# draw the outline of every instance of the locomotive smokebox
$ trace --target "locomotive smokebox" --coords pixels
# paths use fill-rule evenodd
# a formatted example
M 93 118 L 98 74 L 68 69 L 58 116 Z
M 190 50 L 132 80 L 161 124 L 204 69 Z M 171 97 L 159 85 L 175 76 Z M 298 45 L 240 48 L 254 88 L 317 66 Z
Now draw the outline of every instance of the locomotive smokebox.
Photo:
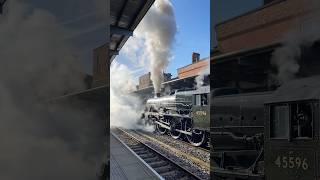
M 156 97 L 160 97 L 160 93 L 156 93 Z

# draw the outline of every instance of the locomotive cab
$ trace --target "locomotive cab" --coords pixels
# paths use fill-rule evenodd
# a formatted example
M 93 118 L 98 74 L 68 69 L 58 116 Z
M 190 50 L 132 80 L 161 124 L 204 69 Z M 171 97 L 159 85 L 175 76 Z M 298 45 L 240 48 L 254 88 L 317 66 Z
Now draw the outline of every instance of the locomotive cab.
M 210 87 L 208 86 L 204 86 L 193 92 L 192 99 L 191 118 L 192 116 L 191 121 L 192 125 L 189 125 L 191 133 L 193 133 L 191 135 L 187 135 L 187 139 L 191 144 L 195 146 L 199 146 L 204 145 L 207 141 L 208 134 L 210 126 L 210 111 L 209 102 L 210 96 L 209 98 Z
M 265 150 L 265 180 L 281 179 L 286 180 L 304 180 L 308 179 L 313 180 L 315 179 L 320 180 L 319 163 L 317 160 L 320 154 L 319 137 L 320 132 L 319 125 L 319 98 L 320 92 L 319 79 L 315 78 L 308 78 L 304 80 L 297 80 L 284 85 L 278 89 L 271 101 L 265 104 L 266 123 L 265 126 L 265 140 L 264 144 Z
M 209 90 L 207 89 L 204 93 L 203 91 L 193 94 L 192 103 L 192 114 L 191 114 L 193 118 L 193 125 L 199 129 L 204 130 L 209 130 L 210 125 L 209 114 L 210 114 L 209 107 Z

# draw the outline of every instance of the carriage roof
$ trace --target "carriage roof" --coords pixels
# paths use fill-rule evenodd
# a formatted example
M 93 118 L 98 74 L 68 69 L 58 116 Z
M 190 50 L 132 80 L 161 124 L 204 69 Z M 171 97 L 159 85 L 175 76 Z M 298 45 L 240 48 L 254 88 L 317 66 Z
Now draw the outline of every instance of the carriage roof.
M 284 84 L 277 89 L 274 93 L 270 99 L 266 104 L 297 101 L 310 100 L 315 100 L 320 98 L 320 76 L 312 76 L 312 77 L 296 79 L 290 81 Z

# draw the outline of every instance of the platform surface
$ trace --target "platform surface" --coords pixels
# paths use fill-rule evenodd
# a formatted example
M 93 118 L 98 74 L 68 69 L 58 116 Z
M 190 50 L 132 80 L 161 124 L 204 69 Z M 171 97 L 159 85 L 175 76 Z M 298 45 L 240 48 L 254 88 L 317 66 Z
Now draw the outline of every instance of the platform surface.
M 126 146 L 122 143 L 112 134 L 110 134 L 110 179 L 113 180 L 157 180 L 162 179 L 158 174 L 142 161 Z

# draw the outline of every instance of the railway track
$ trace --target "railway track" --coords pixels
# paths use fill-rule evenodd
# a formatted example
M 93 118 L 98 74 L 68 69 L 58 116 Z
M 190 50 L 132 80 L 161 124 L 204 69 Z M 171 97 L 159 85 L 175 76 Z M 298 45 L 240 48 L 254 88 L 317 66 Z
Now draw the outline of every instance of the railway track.
M 120 129 L 119 128 L 116 136 L 117 136 L 132 150 L 159 174 L 165 179 L 172 180 L 200 180 L 201 178 L 191 172 L 187 170 L 170 159 L 164 156 L 159 152 L 153 148 L 136 138 L 132 135 L 129 133 Z
M 178 144 L 182 144 L 186 146 L 188 146 L 188 148 L 184 147 L 180 147 L 178 148 L 169 142 L 168 141 L 164 141 L 147 133 L 135 130 L 128 130 L 119 129 L 128 133 L 130 133 L 128 132 L 138 135 L 139 137 L 143 137 L 149 140 L 150 141 L 155 142 L 158 144 L 160 144 L 170 151 L 175 152 L 175 154 L 177 154 L 186 158 L 194 162 L 202 168 L 208 171 L 210 171 L 210 160 L 203 157 L 201 158 L 199 158 L 199 154 L 194 154 L 195 150 L 200 151 L 204 151 L 201 153 L 208 153 L 210 157 L 210 150 L 205 148 L 192 146 L 191 144 L 182 140 L 171 139 L 174 141 L 178 142 Z M 194 149 L 192 150 L 190 152 L 190 149 Z M 189 149 L 189 153 L 188 150 L 185 149 Z
M 197 147 L 192 146 L 191 144 L 185 144 L 180 142 L 182 141 L 173 139 L 172 138 L 173 142 L 168 141 L 161 138 L 159 139 L 148 133 L 144 132 L 140 132 L 136 130 L 129 130 L 120 128 L 119 130 L 123 131 L 137 138 L 142 140 L 144 142 L 153 144 L 158 146 L 162 148 L 166 152 L 170 154 L 174 157 L 180 158 L 185 162 L 181 164 L 181 166 L 186 167 L 187 163 L 191 163 L 193 168 L 192 172 L 195 172 L 197 175 L 199 171 L 203 172 L 198 175 L 203 178 L 204 179 L 208 179 L 208 178 L 210 171 L 210 151 L 206 150 L 202 150 Z M 189 166 L 186 168 L 189 169 Z
M 194 146 L 184 139 L 174 139 L 169 135 L 167 134 L 161 136 L 169 136 L 167 137 L 172 139 L 172 140 L 179 141 L 179 143 L 181 143 L 187 146 L 194 148 L 196 148 L 205 152 L 206 152 L 210 153 L 210 149 L 209 145 L 208 145 L 204 147 L 196 147 Z M 141 134 L 143 133 L 144 134 L 148 136 L 150 136 L 140 131 L 134 130 L 137 132 Z

